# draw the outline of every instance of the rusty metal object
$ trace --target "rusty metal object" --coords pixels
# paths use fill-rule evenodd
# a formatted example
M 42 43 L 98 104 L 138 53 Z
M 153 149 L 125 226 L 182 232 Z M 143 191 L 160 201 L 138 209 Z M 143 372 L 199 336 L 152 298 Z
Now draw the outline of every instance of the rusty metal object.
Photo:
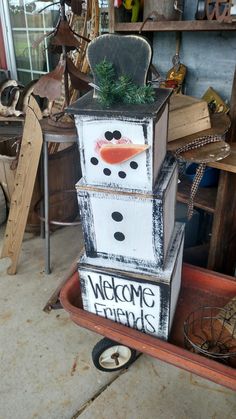
M 45 97 L 49 99 L 50 101 L 54 100 L 59 97 L 60 97 L 62 88 L 62 78 L 64 74 L 66 66 L 66 62 L 65 59 L 60 59 L 59 63 L 58 64 L 54 70 L 47 74 L 42 76 L 35 85 L 34 90 L 34 94 L 38 95 L 41 97 Z
M 232 4 L 232 0 L 206 0 L 206 15 L 208 20 L 212 20 L 216 19 L 220 23 L 224 22 L 228 22 L 228 23 L 232 22 L 231 11 Z
M 52 35 L 51 45 L 48 46 L 54 50 L 52 52 L 61 53 L 61 45 L 65 45 L 68 51 L 75 49 L 79 49 L 80 43 L 76 37 L 80 38 L 87 42 L 90 42 L 90 40 L 82 35 L 75 32 L 71 27 L 66 19 L 60 18 L 57 23 L 55 27 L 52 31 L 46 33 L 41 36 L 34 41 L 33 40 L 32 47 L 34 48 L 38 47 L 41 42 L 46 38 Z
M 215 13 L 217 21 L 222 22 L 231 22 L 231 17 L 230 13 L 232 2 L 231 0 L 217 0 L 216 3 L 216 9 Z
M 228 364 L 236 358 L 236 329 L 235 325 L 230 332 L 226 329 L 228 313 L 225 308 L 208 306 L 206 307 L 202 307 L 190 313 L 184 323 L 184 330 L 185 344 L 186 348 L 190 350 L 223 363 Z M 221 316 L 218 315 L 220 311 Z
M 74 128 L 74 120 L 70 115 L 66 114 L 63 112 L 58 112 L 60 113 L 51 114 L 49 118 L 48 119 L 48 125 L 52 127 L 60 128 L 70 130 L 73 128 Z
M 208 20 L 213 20 L 215 17 L 215 8 L 216 0 L 206 0 L 206 15 Z
M 81 0 L 70 0 L 70 6 L 73 13 L 80 16 L 82 12 L 82 5 L 83 1 Z
M 84 73 L 83 73 L 77 68 L 69 57 L 67 57 L 66 60 L 67 71 L 68 71 L 71 81 L 71 83 L 74 89 L 76 89 L 80 91 L 88 91 L 92 89 L 89 85 L 89 84 L 92 80 Z
M 34 87 L 37 82 L 37 80 L 33 80 L 30 82 L 21 90 L 19 99 L 17 103 L 16 109 L 23 112 L 24 115 L 27 109 L 31 93 L 32 95 L 34 88 Z
M 80 43 L 74 35 L 71 29 L 67 20 L 60 20 L 57 30 L 51 42 L 52 45 L 65 45 L 68 47 L 80 48 Z

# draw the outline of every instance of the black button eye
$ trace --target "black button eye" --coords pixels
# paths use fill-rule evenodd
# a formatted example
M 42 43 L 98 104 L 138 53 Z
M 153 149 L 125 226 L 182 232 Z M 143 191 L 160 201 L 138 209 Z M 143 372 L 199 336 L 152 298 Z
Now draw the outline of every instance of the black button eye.
M 103 172 L 106 176 L 110 176 L 111 174 L 111 170 L 107 168 L 106 167 L 103 171 Z
M 130 167 L 133 169 L 137 169 L 138 167 L 138 163 L 134 161 L 131 161 L 130 163 Z
M 120 131 L 116 130 L 113 132 L 113 135 L 114 139 L 119 140 L 121 138 L 121 134 Z
M 111 216 L 112 216 L 112 219 L 117 222 L 121 222 L 123 220 L 123 216 L 120 212 L 116 211 L 114 212 L 113 212 Z
M 117 232 L 114 234 L 114 238 L 118 241 L 124 241 L 125 239 L 125 235 L 121 232 Z
M 107 140 L 110 141 L 113 139 L 113 133 L 109 131 L 106 131 L 104 135 Z
M 93 165 L 98 165 L 99 162 L 97 158 L 96 157 L 92 157 L 90 160 Z
M 118 171 L 118 176 L 123 179 L 126 177 L 126 173 L 122 171 L 120 171 L 119 173 Z

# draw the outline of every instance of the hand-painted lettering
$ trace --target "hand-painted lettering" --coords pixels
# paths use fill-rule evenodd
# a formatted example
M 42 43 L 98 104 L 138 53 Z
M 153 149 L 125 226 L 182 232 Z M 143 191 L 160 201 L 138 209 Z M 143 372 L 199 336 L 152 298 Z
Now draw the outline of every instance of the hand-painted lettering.
M 114 278 L 108 279 L 103 279 L 102 275 L 99 275 L 99 280 L 96 282 L 88 275 L 89 282 L 94 295 L 96 299 L 100 299 L 104 300 L 114 301 L 117 303 L 121 302 L 130 303 L 134 306 L 138 306 L 141 308 L 147 307 L 152 308 L 155 304 L 154 293 L 151 289 L 147 287 L 143 288 L 141 284 L 132 283 L 116 284 Z

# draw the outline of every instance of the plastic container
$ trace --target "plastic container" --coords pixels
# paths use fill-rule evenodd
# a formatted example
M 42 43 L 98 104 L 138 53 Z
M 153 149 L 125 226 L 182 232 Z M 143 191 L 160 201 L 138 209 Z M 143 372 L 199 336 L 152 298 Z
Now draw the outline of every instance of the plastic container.
M 209 187 L 216 186 L 218 182 L 219 176 L 219 172 L 221 172 L 217 169 L 213 168 L 207 166 L 205 169 L 204 174 L 201 181 L 199 185 L 201 187 Z M 193 163 L 191 163 L 186 169 L 185 174 L 187 178 L 188 179 L 192 182 L 195 176 L 198 165 L 199 164 Z

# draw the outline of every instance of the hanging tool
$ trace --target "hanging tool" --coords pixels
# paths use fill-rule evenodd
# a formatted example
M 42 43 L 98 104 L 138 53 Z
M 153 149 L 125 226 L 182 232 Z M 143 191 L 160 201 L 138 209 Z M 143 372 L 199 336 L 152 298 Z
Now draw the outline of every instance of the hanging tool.
M 173 88 L 176 93 L 178 93 L 182 92 L 182 88 L 183 84 L 186 74 L 187 69 L 185 65 L 180 62 L 180 56 L 179 56 L 181 40 L 181 34 L 180 32 L 176 32 L 176 52 L 172 59 L 173 67 L 169 70 L 167 74 L 165 83 L 165 87 L 169 87 Z

